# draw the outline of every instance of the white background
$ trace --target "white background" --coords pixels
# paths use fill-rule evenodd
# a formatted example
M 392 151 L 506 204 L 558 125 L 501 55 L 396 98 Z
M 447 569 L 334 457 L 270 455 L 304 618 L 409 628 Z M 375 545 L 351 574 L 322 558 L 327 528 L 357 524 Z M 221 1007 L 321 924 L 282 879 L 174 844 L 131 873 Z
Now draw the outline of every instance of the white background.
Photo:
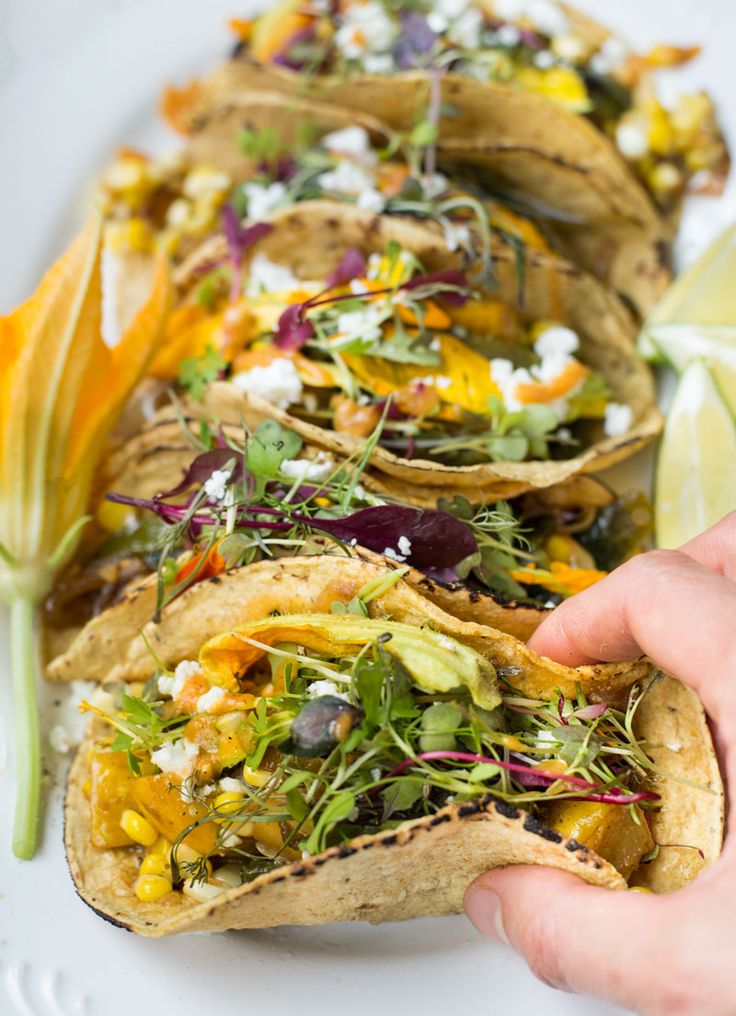
M 531 1013 L 609 1016 L 618 1010 L 551 991 L 535 981 L 520 960 L 501 947 L 481 941 L 462 917 L 375 928 L 363 925 L 190 936 L 151 943 L 106 925 L 76 898 L 63 859 L 58 759 L 49 757 L 49 814 L 42 851 L 32 864 L 15 861 L 9 849 L 12 802 L 12 725 L 8 674 L 2 671 L 8 629 L 0 612 L 0 816 L 0 969 L 0 1016 L 147 1016 L 154 1013 L 194 1016 L 217 1011 L 228 1014 L 385 1014 L 421 1012 L 425 1016 L 451 1012 L 527 1016 Z M 216 61 L 230 41 L 224 28 L 225 17 L 248 13 L 231 0 L 0 0 L 0 314 L 31 293 L 41 274 L 81 224 L 87 184 L 121 142 L 160 146 L 166 139 L 152 112 L 163 81 L 182 81 Z M 675 88 L 707 86 L 716 94 L 730 137 L 736 137 L 736 101 L 733 90 L 736 30 L 731 0 L 580 0 L 580 6 L 620 31 L 642 49 L 655 42 L 704 43 L 706 55 L 677 75 Z M 688 261 L 735 215 L 736 186 L 722 200 L 693 201 L 687 213 L 680 253 Z M 651 455 L 617 472 L 618 483 L 649 482 Z M 53 704 L 64 696 L 56 689 L 46 689 L 45 730 L 64 712 Z

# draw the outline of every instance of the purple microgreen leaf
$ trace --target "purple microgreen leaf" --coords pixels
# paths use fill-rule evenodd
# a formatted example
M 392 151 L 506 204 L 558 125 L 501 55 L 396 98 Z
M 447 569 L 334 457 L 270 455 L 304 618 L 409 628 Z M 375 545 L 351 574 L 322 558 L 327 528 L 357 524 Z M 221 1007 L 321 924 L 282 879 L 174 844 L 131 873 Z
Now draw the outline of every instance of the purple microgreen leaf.
M 408 70 L 427 66 L 430 54 L 434 47 L 438 36 L 431 28 L 425 16 L 418 11 L 403 11 L 400 17 L 402 28 L 402 33 L 395 49 L 395 59 L 398 66 L 403 70 Z
M 243 471 L 242 454 L 225 447 L 218 447 L 197 456 L 192 462 L 184 473 L 181 482 L 175 487 L 170 490 L 156 494 L 154 500 L 158 501 L 168 498 L 176 497 L 184 493 L 196 484 L 204 484 L 212 475 L 215 471 L 224 469 L 227 464 L 235 460 L 232 476 L 234 480 L 239 479 Z
M 471 529 L 463 522 L 448 513 L 434 509 L 420 509 L 394 505 L 383 505 L 362 509 L 341 519 L 316 519 L 310 524 L 348 543 L 354 540 L 363 547 L 378 553 L 390 550 L 396 559 L 403 559 L 420 570 L 448 569 L 448 573 L 465 558 L 477 552 L 477 544 Z
M 420 761 L 455 761 L 459 762 L 489 764 L 513 773 L 522 785 L 539 785 L 528 781 L 541 780 L 546 786 L 559 781 L 582 789 L 595 791 L 593 793 L 581 795 L 581 799 L 600 803 L 627 805 L 646 800 L 653 801 L 660 800 L 660 795 L 651 791 L 629 792 L 621 788 L 599 785 L 574 775 L 552 773 L 520 763 L 513 763 L 468 752 L 439 750 L 420 753 L 416 758 L 407 758 L 400 762 L 387 774 L 388 778 L 397 776 Z
M 273 226 L 267 223 L 255 223 L 249 226 L 243 227 L 240 222 L 235 210 L 229 203 L 223 207 L 222 214 L 223 228 L 228 247 L 232 274 L 230 297 L 231 301 L 238 299 L 240 292 L 240 278 L 244 256 L 248 249 L 272 231 Z
M 408 291 L 430 286 L 444 286 L 437 294 L 450 304 L 456 306 L 462 305 L 468 300 L 467 292 L 459 292 L 459 290 L 468 291 L 467 280 L 463 272 L 457 269 L 444 269 L 428 275 L 418 276 L 402 284 L 400 289 Z
M 365 257 L 358 248 L 349 248 L 345 253 L 336 269 L 327 277 L 325 284 L 327 290 L 346 284 L 359 277 L 365 276 L 367 267 Z
M 315 34 L 315 29 L 314 22 L 300 29 L 291 35 L 286 41 L 282 49 L 271 58 L 271 62 L 277 65 L 291 70 L 298 71 L 303 69 L 306 61 L 302 58 L 297 57 L 289 52 L 296 47 L 313 41 Z
M 608 707 L 608 703 L 598 703 L 589 705 L 576 710 L 570 715 L 584 721 L 589 721 L 597 719 L 607 711 Z
M 309 306 L 309 301 L 290 304 L 280 315 L 273 345 L 281 349 L 293 350 L 302 348 L 309 339 L 315 335 L 314 325 L 303 317 Z

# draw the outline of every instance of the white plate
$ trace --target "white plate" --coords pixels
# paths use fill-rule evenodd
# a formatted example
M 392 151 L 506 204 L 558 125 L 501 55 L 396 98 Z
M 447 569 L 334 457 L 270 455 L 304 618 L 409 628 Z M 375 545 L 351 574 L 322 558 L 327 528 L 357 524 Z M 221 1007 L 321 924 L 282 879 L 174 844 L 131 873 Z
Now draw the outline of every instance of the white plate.
M 0 835 L 0 1016 L 148 1016 L 155 1013 L 195 1016 L 206 1013 L 339 1014 L 480 1012 L 517 1016 L 543 1011 L 551 1016 L 611 1016 L 617 1009 L 553 992 L 534 980 L 521 961 L 508 951 L 480 940 L 464 918 L 426 920 L 395 926 L 340 925 L 321 928 L 187 936 L 159 942 L 145 941 L 105 924 L 76 898 L 62 854 L 61 763 L 48 750 L 49 804 L 43 849 L 32 863 L 17 862 L 9 849 L 12 808 L 12 728 L 9 678 L 0 659 Z M 3 0 L 0 5 L 0 305 L 5 312 L 33 290 L 42 272 L 81 223 L 86 185 L 120 142 L 159 146 L 166 136 L 152 115 L 156 97 L 164 80 L 183 80 L 215 62 L 230 42 L 223 26 L 227 16 L 245 11 L 233 0 L 25 0 Z M 731 0 L 623 0 L 612 10 L 607 0 L 580 0 L 593 15 L 610 20 L 641 47 L 660 41 L 706 44 L 706 56 L 676 75 L 676 87 L 708 86 L 715 94 L 732 138 L 736 137 L 736 106 L 732 86 Z M 695 201 L 687 213 L 681 251 L 688 260 L 734 216 L 736 185 L 722 201 Z M 647 456 L 615 473 L 619 485 L 650 482 Z M 45 731 L 58 720 L 63 691 L 45 688 Z M 8 646 L 5 616 L 0 614 L 0 646 Z

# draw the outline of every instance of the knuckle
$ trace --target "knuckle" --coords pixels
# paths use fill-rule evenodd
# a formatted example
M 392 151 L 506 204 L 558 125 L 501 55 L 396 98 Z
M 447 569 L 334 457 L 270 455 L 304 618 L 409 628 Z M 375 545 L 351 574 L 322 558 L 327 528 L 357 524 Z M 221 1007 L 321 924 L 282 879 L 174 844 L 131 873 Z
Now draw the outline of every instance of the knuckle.
M 647 580 L 655 575 L 658 579 L 664 570 L 680 569 L 684 566 L 692 566 L 692 560 L 679 550 L 656 549 L 634 557 L 624 565 L 630 576 L 638 577 L 643 580 Z

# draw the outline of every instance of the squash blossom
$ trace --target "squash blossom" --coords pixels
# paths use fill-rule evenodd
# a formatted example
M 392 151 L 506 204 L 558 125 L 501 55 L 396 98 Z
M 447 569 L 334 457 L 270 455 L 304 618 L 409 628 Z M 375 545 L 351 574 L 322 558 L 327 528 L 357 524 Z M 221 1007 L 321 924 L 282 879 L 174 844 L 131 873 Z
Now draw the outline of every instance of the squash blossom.
M 41 759 L 36 681 L 39 664 L 35 636 L 37 606 L 50 589 L 54 576 L 71 558 L 84 525 L 96 464 L 120 412 L 157 349 L 170 302 L 169 269 L 163 257 L 158 261 L 150 297 L 118 344 L 108 349 L 101 336 L 102 281 L 101 276 L 102 222 L 96 217 L 44 277 L 34 296 L 8 316 L 0 318 L 0 599 L 10 606 L 10 647 L 15 707 L 17 787 L 13 848 L 18 857 L 30 859 L 35 852 L 41 788 Z

